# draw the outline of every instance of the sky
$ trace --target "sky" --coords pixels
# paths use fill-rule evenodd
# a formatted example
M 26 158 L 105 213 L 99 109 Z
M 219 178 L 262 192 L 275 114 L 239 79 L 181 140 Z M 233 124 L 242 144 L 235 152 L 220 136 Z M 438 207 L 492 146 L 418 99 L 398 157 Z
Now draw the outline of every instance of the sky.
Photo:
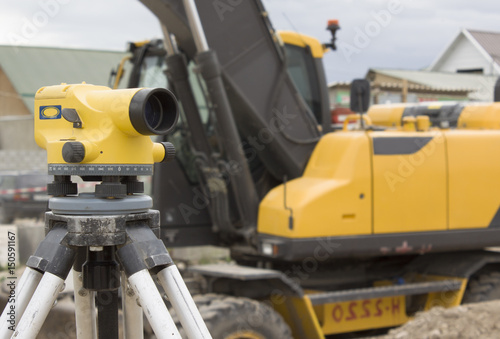
M 328 82 L 345 81 L 364 77 L 369 68 L 423 69 L 431 64 L 463 28 L 500 32 L 500 1 L 495 0 L 277 0 L 262 0 L 275 29 L 292 30 L 316 37 L 322 42 L 328 42 L 331 34 L 326 30 L 327 20 L 338 19 L 341 27 L 337 34 L 338 49 L 325 55 L 324 64 Z M 137 41 L 161 37 L 162 33 L 156 17 L 137 0 L 28 0 L 24 1 L 0 0 L 0 44 L 83 48 L 111 50 L 125 50 L 128 41 Z M 204 0 L 231 3 L 249 0 Z

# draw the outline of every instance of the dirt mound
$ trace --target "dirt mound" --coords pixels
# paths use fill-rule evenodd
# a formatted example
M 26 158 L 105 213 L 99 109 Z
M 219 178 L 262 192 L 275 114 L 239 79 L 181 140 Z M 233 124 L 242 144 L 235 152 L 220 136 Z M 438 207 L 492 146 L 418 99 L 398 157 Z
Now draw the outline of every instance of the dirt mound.
M 388 335 L 379 337 L 376 339 L 447 339 L 468 338 L 495 339 L 500 338 L 500 301 L 492 301 L 479 303 L 463 305 L 458 307 L 447 309 L 440 307 L 436 307 L 426 312 L 421 312 L 416 315 L 415 319 L 396 329 L 391 330 Z

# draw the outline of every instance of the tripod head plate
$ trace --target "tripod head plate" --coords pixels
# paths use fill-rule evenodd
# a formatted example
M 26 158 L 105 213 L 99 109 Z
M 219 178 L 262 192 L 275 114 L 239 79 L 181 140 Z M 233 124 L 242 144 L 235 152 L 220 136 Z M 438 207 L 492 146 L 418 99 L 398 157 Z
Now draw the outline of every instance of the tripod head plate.
M 108 199 L 96 198 L 94 193 L 81 193 L 77 196 L 71 197 L 54 197 L 49 200 L 49 207 L 54 214 L 73 215 L 115 215 L 146 212 L 153 206 L 152 202 L 152 198 L 146 195 L 134 195 L 128 196 L 122 199 Z

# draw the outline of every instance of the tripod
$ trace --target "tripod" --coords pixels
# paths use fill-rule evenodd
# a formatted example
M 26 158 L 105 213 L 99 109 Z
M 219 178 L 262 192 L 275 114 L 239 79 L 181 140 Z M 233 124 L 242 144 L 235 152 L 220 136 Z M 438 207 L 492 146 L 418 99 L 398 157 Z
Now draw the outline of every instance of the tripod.
M 72 267 L 74 272 L 75 314 L 78 339 L 118 339 L 118 292 L 121 287 L 124 324 L 123 331 L 125 339 L 143 338 L 143 310 L 157 338 L 182 338 L 150 274 L 156 275 L 178 315 L 184 330 L 189 338 L 212 338 L 179 272 L 162 241 L 158 239 L 159 231 L 159 212 L 152 210 L 152 199 L 145 195 L 127 195 L 118 199 L 103 199 L 102 196 L 117 196 L 112 187 L 136 185 L 137 181 L 133 180 L 126 185 L 118 182 L 106 187 L 105 179 L 101 185 L 96 185 L 96 193 L 82 193 L 77 196 L 64 196 L 51 198 L 49 204 L 52 211 L 46 213 L 45 222 L 46 236 L 27 263 L 27 267 L 18 283 L 15 303 L 8 302 L 0 319 L 0 339 L 15 338 L 34 339 L 42 326 L 59 293 L 64 288 L 64 282 Z M 64 186 L 76 188 L 76 184 L 71 183 L 69 176 L 56 176 L 53 184 L 60 190 Z M 11 326 L 12 311 L 15 315 L 15 324 Z

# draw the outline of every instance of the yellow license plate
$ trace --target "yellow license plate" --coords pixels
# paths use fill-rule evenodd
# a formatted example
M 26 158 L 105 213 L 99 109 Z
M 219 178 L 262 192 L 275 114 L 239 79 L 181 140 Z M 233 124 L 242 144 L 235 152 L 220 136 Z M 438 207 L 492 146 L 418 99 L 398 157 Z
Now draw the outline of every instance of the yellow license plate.
M 371 299 L 335 303 L 316 306 L 317 313 L 321 315 L 320 323 L 322 327 L 324 334 L 330 334 L 350 332 L 370 329 L 394 326 L 402 324 L 409 320 L 406 314 L 405 296 L 397 296 L 395 297 L 390 297 Z

